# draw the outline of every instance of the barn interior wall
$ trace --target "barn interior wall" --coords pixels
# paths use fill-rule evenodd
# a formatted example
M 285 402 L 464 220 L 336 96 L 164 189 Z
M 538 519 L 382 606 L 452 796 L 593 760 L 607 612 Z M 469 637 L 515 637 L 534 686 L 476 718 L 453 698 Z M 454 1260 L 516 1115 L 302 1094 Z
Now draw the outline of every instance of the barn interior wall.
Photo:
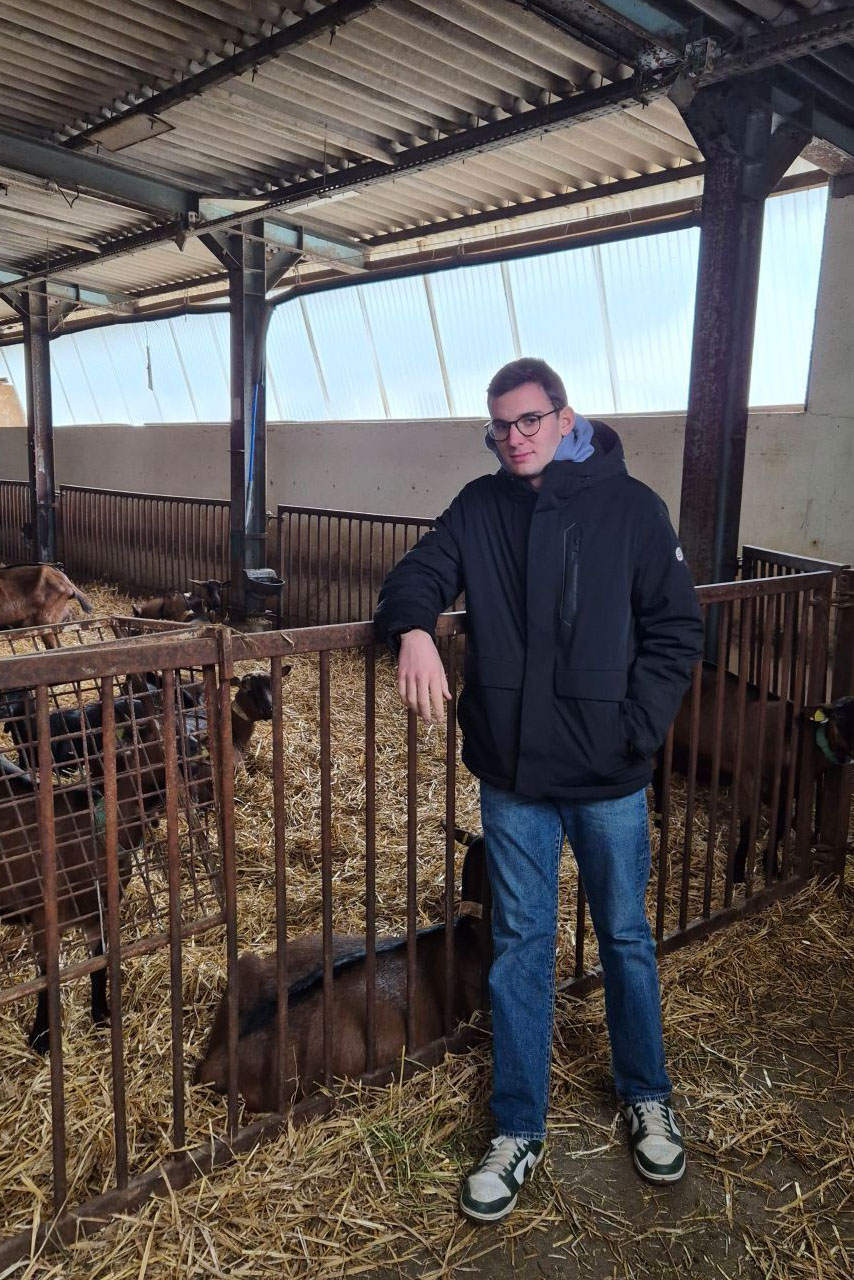
M 806 412 L 764 410 L 752 413 L 749 421 L 741 540 L 854 563 L 854 198 L 839 187 L 829 203 Z M 430 516 L 441 510 L 465 482 L 495 467 L 483 444 L 483 419 L 268 424 L 268 508 L 281 503 Z M 56 430 L 56 472 L 61 483 L 220 498 L 228 495 L 228 424 L 64 427 Z M 631 473 L 659 491 L 677 522 L 684 418 L 678 414 L 611 417 L 623 440 Z M 0 478 L 27 478 L 26 430 L 10 428 L 0 432 Z

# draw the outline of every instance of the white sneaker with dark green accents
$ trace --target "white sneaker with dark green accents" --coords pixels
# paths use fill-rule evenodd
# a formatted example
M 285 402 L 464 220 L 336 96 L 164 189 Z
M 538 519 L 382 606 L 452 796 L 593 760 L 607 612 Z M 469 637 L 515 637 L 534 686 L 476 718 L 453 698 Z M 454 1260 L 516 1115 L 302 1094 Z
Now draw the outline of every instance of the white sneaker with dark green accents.
M 659 1183 L 677 1182 L 684 1175 L 686 1164 L 682 1137 L 672 1109 L 666 1101 L 643 1101 L 621 1106 L 622 1115 L 627 1125 L 635 1166 L 645 1179 Z
M 460 1199 L 460 1208 L 466 1216 L 477 1221 L 490 1222 L 501 1220 L 511 1212 L 516 1204 L 519 1190 L 543 1158 L 544 1142 L 499 1135 L 491 1141 L 490 1148 L 464 1181 Z

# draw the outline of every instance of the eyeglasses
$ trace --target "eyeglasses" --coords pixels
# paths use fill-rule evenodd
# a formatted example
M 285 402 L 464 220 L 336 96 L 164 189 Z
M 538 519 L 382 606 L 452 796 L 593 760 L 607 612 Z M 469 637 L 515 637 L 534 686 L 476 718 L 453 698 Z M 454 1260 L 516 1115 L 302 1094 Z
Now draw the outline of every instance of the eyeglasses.
M 486 431 L 496 442 L 503 442 L 508 438 L 511 430 L 514 426 L 524 437 L 532 437 L 539 431 L 542 419 L 551 414 L 561 412 L 556 407 L 541 413 L 527 413 L 510 422 L 496 419 L 492 419 L 486 423 Z

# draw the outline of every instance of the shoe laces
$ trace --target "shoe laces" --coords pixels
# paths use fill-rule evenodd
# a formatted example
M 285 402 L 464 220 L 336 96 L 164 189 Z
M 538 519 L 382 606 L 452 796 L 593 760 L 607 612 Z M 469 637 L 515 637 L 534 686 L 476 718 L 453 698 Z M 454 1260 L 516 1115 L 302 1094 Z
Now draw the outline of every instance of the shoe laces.
M 500 1174 L 504 1173 L 508 1167 L 514 1163 L 522 1153 L 525 1144 L 523 1140 L 500 1135 L 491 1140 L 491 1151 L 486 1154 L 479 1166 L 479 1171 Z
M 664 1100 L 660 1101 L 644 1101 L 633 1104 L 634 1111 L 637 1116 L 642 1135 L 646 1137 L 660 1137 L 670 1140 L 674 1138 L 670 1107 Z

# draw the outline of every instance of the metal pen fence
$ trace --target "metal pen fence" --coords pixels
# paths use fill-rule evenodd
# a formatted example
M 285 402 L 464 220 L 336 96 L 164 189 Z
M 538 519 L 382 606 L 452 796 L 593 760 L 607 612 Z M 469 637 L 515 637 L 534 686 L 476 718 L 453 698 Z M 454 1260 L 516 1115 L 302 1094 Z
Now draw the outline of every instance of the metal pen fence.
M 230 574 L 229 530 L 230 504 L 224 500 L 159 495 L 61 485 L 58 510 L 58 554 L 68 573 L 83 580 L 100 579 L 152 591 L 187 590 L 191 580 L 228 579 Z
M 424 517 L 407 517 L 320 508 L 279 505 L 276 517 L 276 567 L 283 582 L 282 625 L 299 627 L 359 621 L 371 618 L 383 581 L 390 570 L 434 525 L 434 520 Z
M 25 534 L 25 528 L 30 522 L 30 491 L 28 482 L 5 481 L 0 481 L 0 558 L 6 563 L 15 563 L 30 560 L 30 546 Z
M 404 1043 L 407 1061 L 437 1062 L 449 1044 L 463 1047 L 477 1030 L 458 1031 L 462 958 L 455 941 L 455 830 L 460 783 L 454 701 L 443 733 L 419 731 L 414 716 L 392 713 L 394 676 L 368 622 L 242 635 L 213 627 L 116 639 L 0 659 L 0 694 L 29 690 L 34 701 L 36 765 L 25 803 L 34 809 L 28 857 L 40 862 L 46 946 L 45 974 L 3 987 L 0 1011 L 11 1002 L 46 991 L 50 1048 L 53 1212 L 59 1217 L 36 1231 L 30 1221 L 0 1245 L 0 1270 L 50 1238 L 66 1239 L 157 1191 L 174 1189 L 276 1133 L 286 1110 L 296 1122 L 332 1105 L 332 1094 L 314 1092 L 344 1073 L 379 1081 L 398 1070 Z M 817 812 L 815 777 L 823 768 L 805 711 L 823 698 L 833 574 L 827 571 L 699 588 L 701 608 L 714 611 L 721 641 L 729 629 L 740 637 L 732 668 L 697 666 L 690 694 L 665 743 L 656 792 L 660 814 L 648 907 L 662 953 L 725 926 L 798 889 L 811 873 L 817 850 L 844 847 L 836 811 Z M 100 1163 L 87 1168 L 81 1151 L 66 1140 L 75 1106 L 64 1086 L 64 1065 L 77 1059 L 60 1019 L 60 995 L 86 974 L 110 973 L 110 1045 L 81 1067 L 74 1099 L 85 1093 L 86 1072 L 111 1081 Z M 74 924 L 61 905 L 65 855 L 53 835 L 65 820 L 70 788 L 91 841 L 94 822 L 101 846 L 86 863 L 90 884 L 100 885 L 101 950 L 68 964 L 66 932 Z M 234 748 L 245 712 L 234 713 L 231 687 L 240 667 L 267 681 L 271 731 L 267 753 L 256 763 L 271 785 L 260 810 L 235 805 Z M 240 942 L 250 926 L 248 913 L 263 911 L 269 944 L 261 1120 L 241 1116 L 240 1097 L 251 1097 L 259 1072 L 247 1075 L 253 1033 L 241 985 Z M 123 716 L 107 709 L 135 674 L 154 687 L 128 742 L 139 744 L 155 774 L 154 796 L 122 862 L 123 778 L 135 771 L 114 731 Z M 69 779 L 57 772 L 49 709 L 63 705 L 68 687 L 79 704 L 85 677 L 104 709 L 99 765 Z M 563 984 L 579 994 L 601 980 L 582 887 L 573 876 L 563 909 Z M 312 775 L 309 807 L 317 822 L 317 850 L 310 857 L 314 934 L 296 931 L 294 817 Z M 225 980 L 218 1068 L 200 1077 L 223 1091 L 186 1088 L 214 1008 L 218 974 Z M 338 984 L 353 982 L 352 936 L 344 966 L 335 925 L 343 893 L 364 903 L 357 979 L 342 1003 Z M 217 911 L 195 913 L 189 830 L 206 830 L 207 867 L 218 886 Z M 127 885 L 148 902 L 141 865 L 164 879 L 166 928 L 140 934 Z M 445 886 L 432 930 L 417 927 L 426 845 L 439 857 Z M 380 944 L 378 873 L 390 873 L 402 890 L 399 942 Z M 460 687 L 464 617 L 446 614 L 437 626 L 452 694 Z M 392 956 L 399 980 L 399 1041 L 380 1038 L 380 1003 L 389 997 L 377 971 Z M 314 719 L 287 710 L 283 684 L 289 665 L 301 662 L 313 691 Z M 765 603 L 781 602 L 781 687 L 795 690 L 791 701 L 771 689 L 775 610 Z M 343 823 L 360 849 L 355 883 L 347 882 L 337 844 Z M 188 763 L 200 770 L 205 755 L 187 749 L 188 730 L 207 729 L 208 775 L 181 777 Z M 212 783 L 206 811 L 213 816 L 202 824 L 188 805 L 188 784 Z M 306 1055 L 306 1000 L 313 999 L 320 1056 L 311 1064 Z M 140 1075 L 128 1076 L 161 1020 L 163 1044 Z M 760 617 L 759 682 L 750 680 L 750 638 Z M 0 797 L 0 842 L 7 825 L 2 817 L 22 805 Z M 257 851 L 259 823 L 272 824 L 267 851 Z M 283 1064 L 296 1054 L 303 1083 L 299 1088 Z M 431 986 L 422 969 L 426 948 L 435 947 Z M 353 1009 L 360 1010 L 358 1052 L 352 1053 Z M 488 944 L 479 934 L 481 977 L 488 963 Z M 435 1022 L 425 1022 L 420 1001 L 432 999 Z M 143 982 L 137 965 L 164 963 Z M 188 711 L 181 692 L 204 691 Z M 445 819 L 440 853 L 432 826 Z M 149 1103 L 140 1079 L 158 1083 Z M 257 914 L 251 917 L 251 938 L 258 934 Z

